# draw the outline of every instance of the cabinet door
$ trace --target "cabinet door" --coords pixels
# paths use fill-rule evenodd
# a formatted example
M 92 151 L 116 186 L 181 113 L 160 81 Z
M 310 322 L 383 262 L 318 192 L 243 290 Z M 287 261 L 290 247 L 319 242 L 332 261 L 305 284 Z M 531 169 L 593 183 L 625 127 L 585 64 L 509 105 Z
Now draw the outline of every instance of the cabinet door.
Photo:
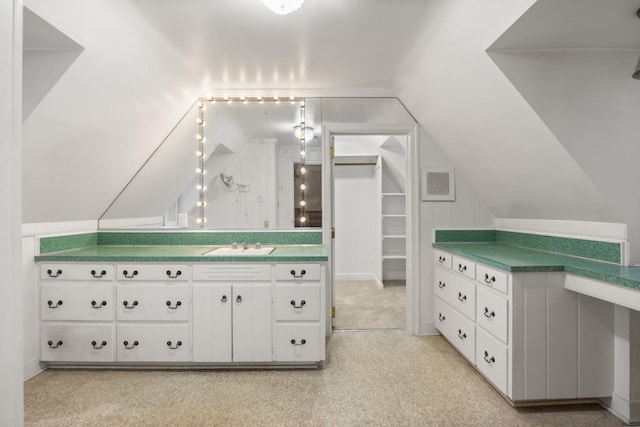
M 233 362 L 263 362 L 272 361 L 272 319 L 271 306 L 272 304 L 271 285 L 233 284 L 233 291 L 232 311 L 233 327 Z
M 187 285 L 168 284 L 164 285 L 145 285 L 119 284 L 116 289 L 117 297 L 117 321 L 189 321 L 189 289 Z
M 40 310 L 42 320 L 67 320 L 90 321 L 113 321 L 113 288 L 112 284 L 102 284 L 79 282 L 74 283 L 43 283 L 41 287 Z
M 41 326 L 41 360 L 51 362 L 112 362 L 114 358 L 114 339 L 113 328 L 110 324 L 104 325 L 69 323 L 46 323 Z
M 232 301 L 231 285 L 215 284 L 217 285 L 193 285 L 193 362 L 232 362 L 232 325 L 231 321 Z
M 190 354 L 189 337 L 189 325 L 146 325 L 126 324 L 117 326 L 117 362 L 188 362 Z

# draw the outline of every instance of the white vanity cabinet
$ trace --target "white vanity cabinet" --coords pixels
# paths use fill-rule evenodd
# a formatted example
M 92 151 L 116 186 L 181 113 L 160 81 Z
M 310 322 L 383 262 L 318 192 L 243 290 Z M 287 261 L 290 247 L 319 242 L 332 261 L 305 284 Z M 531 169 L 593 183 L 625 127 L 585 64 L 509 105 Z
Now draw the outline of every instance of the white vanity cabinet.
M 564 272 L 534 272 L 510 273 L 436 249 L 434 260 L 435 325 L 445 338 L 456 348 L 502 393 L 515 404 L 539 401 L 586 399 L 610 396 L 613 386 L 610 373 L 613 365 L 613 354 L 600 348 L 596 352 L 592 347 L 594 342 L 603 343 L 603 348 L 610 349 L 611 336 L 601 324 L 613 324 L 613 313 L 611 309 L 595 300 L 581 297 L 564 289 Z M 473 300 L 473 309 L 468 305 Z
M 272 285 L 271 264 L 255 265 L 238 263 L 218 265 L 193 265 L 193 362 L 213 363 L 220 362 L 272 362 Z
M 190 308 L 189 269 L 187 265 L 147 263 L 143 264 L 117 264 L 116 269 L 116 340 L 116 361 L 123 362 L 189 362 L 191 357 L 190 322 Z
M 40 352 L 42 361 L 53 362 L 63 361 L 76 362 L 110 362 L 114 360 L 115 331 L 113 327 L 114 305 L 113 266 L 101 264 L 84 264 L 50 263 L 40 265 L 40 296 L 39 300 L 41 325 L 40 338 Z
M 324 309 L 321 292 L 321 282 L 324 277 L 323 268 L 318 264 L 277 264 L 275 270 L 275 295 L 274 299 L 275 311 L 275 362 L 310 362 L 323 360 L 325 338 L 321 326 L 321 314 Z

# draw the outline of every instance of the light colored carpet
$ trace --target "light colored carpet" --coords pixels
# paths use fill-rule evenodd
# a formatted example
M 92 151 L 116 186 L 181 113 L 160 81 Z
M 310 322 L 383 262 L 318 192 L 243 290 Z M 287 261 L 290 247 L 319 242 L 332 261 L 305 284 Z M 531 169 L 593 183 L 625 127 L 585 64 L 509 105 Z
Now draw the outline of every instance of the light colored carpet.
M 385 281 L 383 289 L 378 288 L 375 282 L 363 280 L 361 281 L 336 281 L 335 293 L 336 315 L 334 319 L 334 328 L 348 330 L 386 329 L 391 328 L 405 328 L 406 322 L 406 287 L 404 281 Z
M 25 383 L 25 418 L 27 426 L 346 426 L 450 426 L 473 425 L 502 426 L 622 426 L 622 422 L 597 405 L 527 409 L 514 409 L 445 341 L 439 336 L 421 337 L 409 336 L 403 331 L 371 331 L 367 332 L 337 332 L 329 339 L 327 347 L 328 357 L 324 369 L 316 370 L 164 371 L 124 371 L 48 370 Z

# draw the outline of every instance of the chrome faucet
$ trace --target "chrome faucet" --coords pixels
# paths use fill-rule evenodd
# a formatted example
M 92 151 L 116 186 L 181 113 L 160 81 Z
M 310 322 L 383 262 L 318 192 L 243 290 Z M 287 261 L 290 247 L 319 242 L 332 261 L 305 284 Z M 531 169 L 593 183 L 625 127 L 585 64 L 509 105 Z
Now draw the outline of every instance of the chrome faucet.
M 249 247 L 249 245 L 245 242 L 243 242 L 242 245 L 244 250 L 248 249 Z

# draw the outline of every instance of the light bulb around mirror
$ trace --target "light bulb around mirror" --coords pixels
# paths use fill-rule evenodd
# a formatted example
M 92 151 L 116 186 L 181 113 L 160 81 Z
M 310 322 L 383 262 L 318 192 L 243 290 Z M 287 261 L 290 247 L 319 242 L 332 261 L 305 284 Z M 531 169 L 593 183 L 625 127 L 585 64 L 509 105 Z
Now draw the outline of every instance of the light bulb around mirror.
M 300 189 L 302 190 L 306 190 L 306 185 L 304 184 L 300 184 Z
M 306 175 L 307 171 L 305 167 L 304 166 L 300 168 L 300 173 L 304 175 L 305 173 Z
M 302 207 L 306 206 L 306 201 L 302 200 L 301 202 L 300 200 L 300 206 Z
M 306 217 L 302 216 L 304 217 L 300 217 L 300 223 L 305 223 L 306 221 Z
M 303 150 L 300 151 L 300 156 L 303 157 L 307 156 L 306 155 L 306 152 Z

